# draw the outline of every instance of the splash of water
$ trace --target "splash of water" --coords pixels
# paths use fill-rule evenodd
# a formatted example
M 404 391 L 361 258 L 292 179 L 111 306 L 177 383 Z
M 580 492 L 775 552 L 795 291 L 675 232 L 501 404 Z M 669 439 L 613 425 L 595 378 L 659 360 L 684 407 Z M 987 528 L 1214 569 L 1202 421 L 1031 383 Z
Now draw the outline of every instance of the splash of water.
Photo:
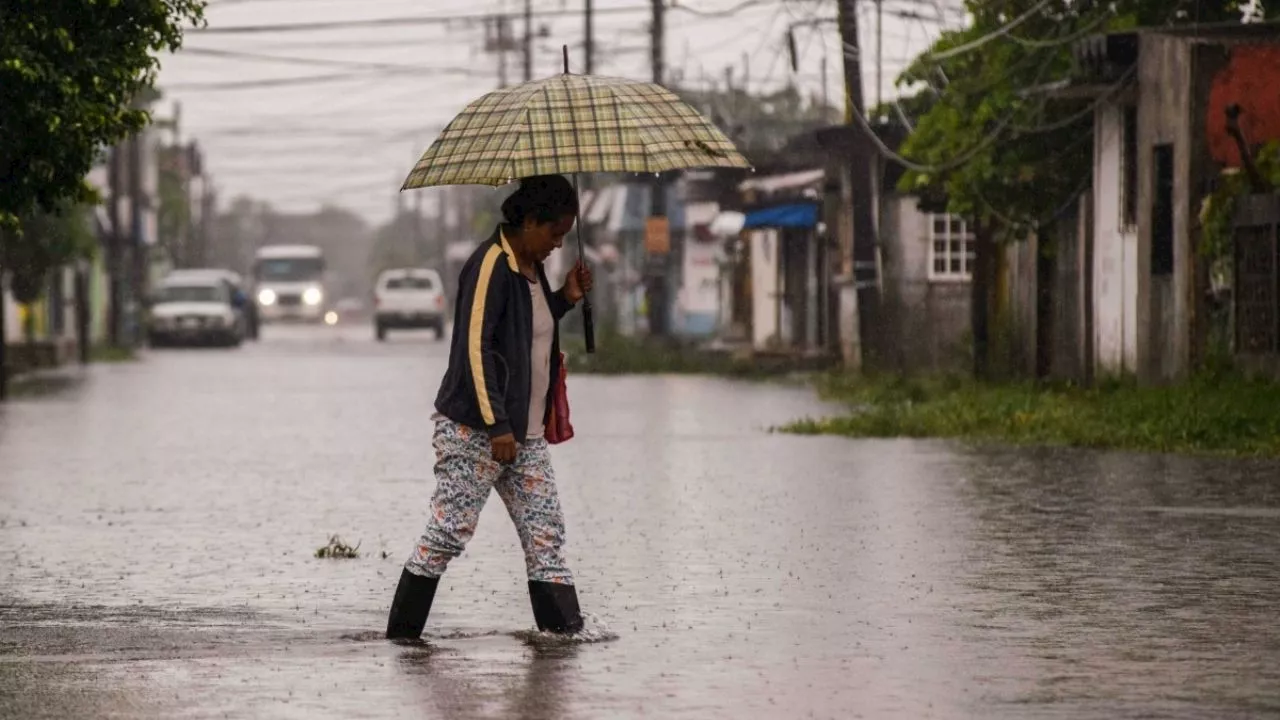
M 433 640 L 457 640 L 474 639 L 499 635 L 501 632 L 497 630 L 469 630 L 457 629 L 455 630 L 439 630 L 424 633 L 424 637 Z
M 583 613 L 584 625 L 583 629 L 575 633 L 569 634 L 546 632 L 535 630 L 523 630 L 515 632 L 514 636 L 519 639 L 527 645 L 539 647 L 547 647 L 601 643 L 618 639 L 620 636 L 610 628 L 606 621 L 592 613 Z

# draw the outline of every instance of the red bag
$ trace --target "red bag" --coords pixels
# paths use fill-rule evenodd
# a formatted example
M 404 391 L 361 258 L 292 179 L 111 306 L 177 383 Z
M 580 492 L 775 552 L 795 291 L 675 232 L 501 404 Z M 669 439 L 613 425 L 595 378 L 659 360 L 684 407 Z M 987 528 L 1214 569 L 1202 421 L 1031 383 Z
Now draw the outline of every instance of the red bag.
M 552 406 L 545 432 L 545 438 L 549 444 L 557 444 L 565 442 L 574 437 L 574 432 L 570 419 L 570 411 L 566 383 L 567 372 L 563 351 L 560 355 L 559 373 L 554 380 L 552 395 Z

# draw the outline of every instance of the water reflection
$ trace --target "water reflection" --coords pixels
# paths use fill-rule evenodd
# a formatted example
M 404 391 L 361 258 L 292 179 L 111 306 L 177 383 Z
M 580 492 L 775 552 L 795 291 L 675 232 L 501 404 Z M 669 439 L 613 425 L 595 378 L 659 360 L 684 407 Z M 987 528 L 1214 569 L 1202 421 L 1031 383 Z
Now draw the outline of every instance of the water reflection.
M 398 666 L 417 691 L 418 703 L 430 711 L 419 716 L 437 718 L 498 718 L 506 720 L 552 720 L 570 716 L 565 700 L 575 693 L 575 679 L 581 645 L 560 643 L 520 645 L 510 636 L 486 638 L 482 643 L 458 647 L 408 648 L 398 656 Z
M 1280 580 L 1280 526 L 1276 524 L 1275 464 L 1058 450 L 988 450 L 970 454 L 969 482 L 961 499 L 979 518 L 966 558 L 974 596 L 968 622 L 968 641 L 997 649 L 1027 664 L 1008 663 L 997 695 L 1002 702 L 1062 704 L 1106 703 L 1117 714 L 1160 708 L 1170 712 L 1212 707 L 1221 713 L 1258 712 L 1280 706 L 1280 627 L 1262 619 L 1277 609 L 1273 591 Z

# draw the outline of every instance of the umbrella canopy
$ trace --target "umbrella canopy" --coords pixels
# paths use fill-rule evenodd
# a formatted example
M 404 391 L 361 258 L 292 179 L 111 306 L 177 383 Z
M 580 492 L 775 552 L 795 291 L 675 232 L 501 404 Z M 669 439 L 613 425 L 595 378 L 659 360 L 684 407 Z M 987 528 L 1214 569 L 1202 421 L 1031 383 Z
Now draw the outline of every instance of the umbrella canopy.
M 565 74 L 492 92 L 473 102 L 444 129 L 413 168 L 401 189 L 460 184 L 503 185 L 516 179 L 535 175 L 607 172 L 655 173 L 686 168 L 724 167 L 749 168 L 748 162 L 718 128 L 668 90 L 656 84 L 599 76 Z

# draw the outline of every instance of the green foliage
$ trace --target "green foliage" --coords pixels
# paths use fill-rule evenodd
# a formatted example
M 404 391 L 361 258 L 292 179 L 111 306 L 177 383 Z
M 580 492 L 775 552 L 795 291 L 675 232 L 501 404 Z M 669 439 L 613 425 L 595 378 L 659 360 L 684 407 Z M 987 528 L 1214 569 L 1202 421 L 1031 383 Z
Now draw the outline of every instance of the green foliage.
M 114 347 L 107 345 L 97 345 L 92 348 L 90 352 L 90 361 L 97 363 L 120 363 L 133 362 L 138 360 L 137 352 L 134 349 L 126 347 Z
M 1099 8 L 1097 4 L 1053 0 L 1036 12 L 1038 0 L 967 0 L 970 26 L 942 34 L 930 49 L 916 59 L 897 80 L 900 87 L 918 89 L 917 102 L 927 106 L 900 152 L 922 167 L 906 172 L 898 187 L 905 192 L 946 195 L 949 210 L 996 228 L 1003 239 L 1018 239 L 1050 222 L 1085 186 L 1090 179 L 1093 99 L 1068 98 L 1050 90 L 1077 75 L 1072 49 L 1075 41 L 1089 34 L 1128 27 L 1240 19 L 1240 3 L 1235 0 L 1125 0 Z M 1009 31 L 1007 25 L 1024 15 L 1028 18 Z
M 1223 173 L 1216 189 L 1204 199 L 1199 216 L 1202 229 L 1199 251 L 1205 257 L 1215 262 L 1231 258 L 1233 245 L 1235 213 L 1238 199 L 1251 192 L 1247 176 L 1242 169 L 1233 168 Z M 1260 173 L 1274 191 L 1280 192 L 1280 141 L 1273 141 L 1264 145 L 1256 155 L 1255 160 Z
M 314 556 L 319 559 L 355 559 L 359 557 L 359 543 L 354 546 L 350 546 L 337 535 L 332 535 L 326 544 L 315 551 Z
M 796 422 L 783 430 L 807 434 L 835 434 L 853 437 L 939 437 L 1024 444 L 1057 445 L 1164 452 L 1280 456 L 1280 383 L 1228 375 L 1206 375 L 1175 387 L 1143 387 L 1118 379 L 1089 389 L 1070 386 L 1047 387 L 1030 384 L 991 385 L 954 378 L 905 379 L 900 377 L 871 379 L 840 375 L 827 378 L 821 389 L 826 396 L 849 403 L 852 411 L 846 417 Z
M 184 23 L 201 23 L 204 3 L 200 0 L 8 0 L 0 5 L 0 144 L 0 225 L 11 231 L 18 229 L 19 219 L 37 207 L 53 211 L 63 200 L 92 200 L 92 194 L 83 180 L 104 148 L 146 125 L 148 113 L 132 105 L 153 81 L 159 62 L 154 53 L 179 48 Z
M 8 274 L 12 293 L 17 303 L 28 304 L 39 299 L 45 288 L 50 271 L 71 261 L 92 256 L 95 248 L 95 237 L 89 225 L 89 208 L 63 200 L 50 211 L 35 211 L 19 219 L 15 230 L 0 230 L 0 267 Z

